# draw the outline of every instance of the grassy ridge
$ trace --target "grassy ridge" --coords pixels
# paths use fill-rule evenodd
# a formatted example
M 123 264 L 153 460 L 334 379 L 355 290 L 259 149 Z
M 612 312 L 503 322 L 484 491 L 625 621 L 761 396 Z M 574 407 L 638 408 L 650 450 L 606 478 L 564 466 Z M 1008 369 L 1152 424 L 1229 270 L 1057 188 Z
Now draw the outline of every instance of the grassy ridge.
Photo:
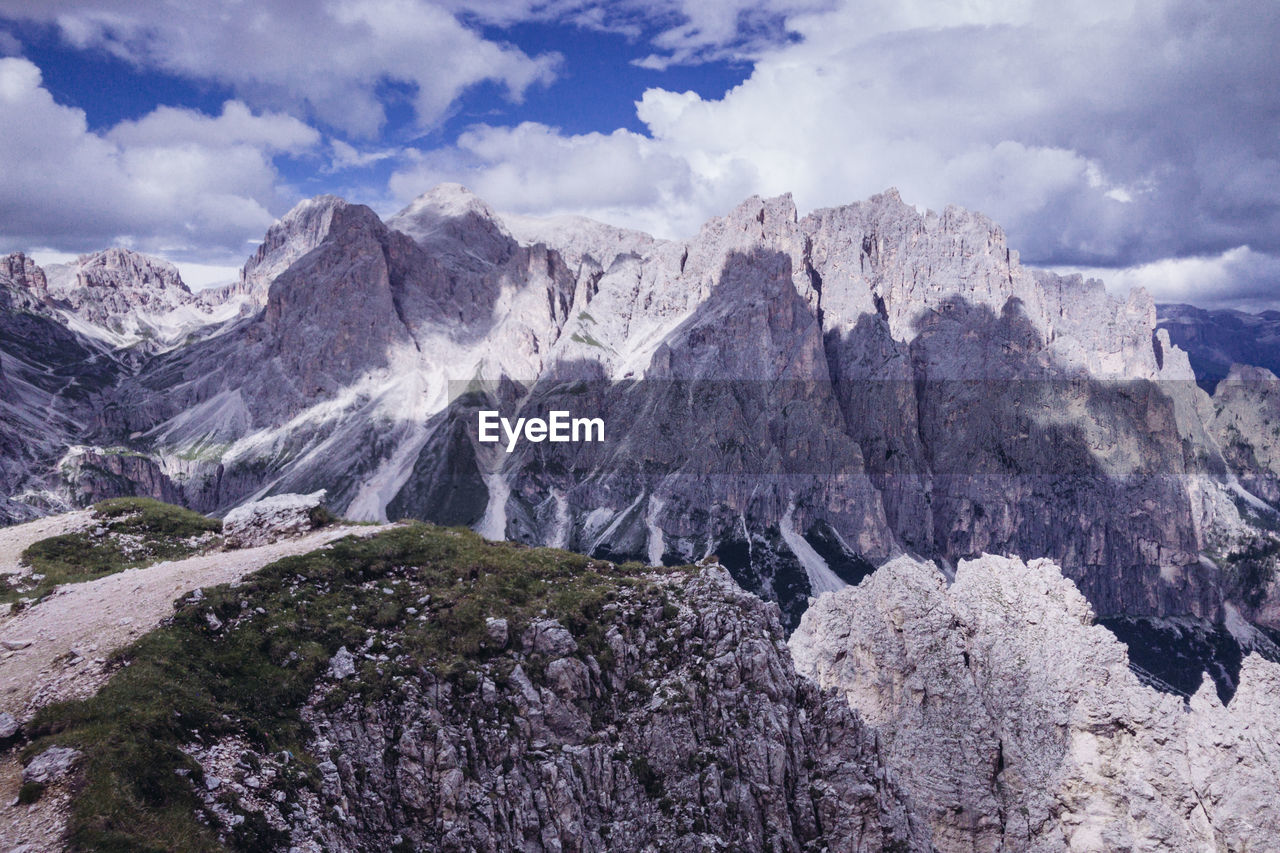
M 180 507 L 145 498 L 118 498 L 100 502 L 93 507 L 95 527 L 105 529 L 105 534 L 96 537 L 91 530 L 51 537 L 32 544 L 21 554 L 21 561 L 32 567 L 32 574 L 44 577 L 18 576 L 19 585 L 0 588 L 0 602 L 18 603 L 24 598 L 37 601 L 49 594 L 60 584 L 82 582 L 161 561 L 186 557 L 205 550 L 214 544 L 207 535 L 221 533 L 221 522 Z
M 28 757 L 54 744 L 73 746 L 86 752 L 84 786 L 75 801 L 70 830 L 75 848 L 98 850 L 220 850 L 218 839 L 194 817 L 201 806 L 187 778 L 200 785 L 200 767 L 177 747 L 236 734 L 269 753 L 287 749 L 297 757 L 289 766 L 288 787 L 318 786 L 319 774 L 304 748 L 306 738 L 299 712 L 338 648 L 364 649 L 384 660 L 361 659 L 358 676 L 344 680 L 329 696 L 338 702 L 357 694 L 369 701 L 395 689 L 397 681 L 425 667 L 454 679 L 462 689 L 474 689 L 473 666 L 499 652 L 486 646 L 486 616 L 507 618 L 513 635 L 544 610 L 567 625 L 586 649 L 601 649 L 608 618 L 602 609 L 623 586 L 646 586 L 631 576 L 639 566 L 616 567 L 566 552 L 486 542 L 472 532 L 413 524 L 363 539 L 346 538 L 328 548 L 275 562 L 235 587 L 214 588 L 202 600 L 183 603 L 171 622 L 141 639 L 122 655 L 124 666 L 93 699 L 46 707 L 33 722 Z M 262 850 L 282 841 L 260 816 L 250 813 L 236 830 L 235 847 Z

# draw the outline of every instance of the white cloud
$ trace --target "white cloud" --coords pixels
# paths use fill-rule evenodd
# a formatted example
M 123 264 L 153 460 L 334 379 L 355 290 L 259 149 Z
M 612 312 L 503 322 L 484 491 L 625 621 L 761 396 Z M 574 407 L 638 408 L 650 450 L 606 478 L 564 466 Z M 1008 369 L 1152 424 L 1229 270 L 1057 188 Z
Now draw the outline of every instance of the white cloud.
M 237 280 L 240 270 L 240 266 L 215 265 L 176 261 L 175 264 L 183 281 L 191 291 L 196 291 L 233 282 Z
M 543 124 L 525 123 L 513 128 L 479 127 L 462 135 L 452 150 L 413 153 L 409 164 L 391 176 L 390 191 L 402 201 L 446 180 L 461 180 L 479 195 L 506 212 L 542 214 L 572 212 L 666 236 L 690 233 L 706 218 L 706 211 L 742 200 L 755 182 L 753 174 L 732 174 L 747 164 L 725 163 L 717 171 L 717 180 L 708 180 L 709 165 L 700 174 L 686 158 L 641 135 L 622 130 L 607 134 L 563 135 Z
M 123 121 L 113 127 L 107 135 L 109 139 L 123 146 L 148 146 L 183 145 L 198 139 L 205 146 L 222 148 L 240 145 L 250 145 L 266 151 L 296 153 L 313 148 L 320 140 L 320 133 L 294 117 L 279 113 L 253 114 L 243 102 L 227 101 L 223 106 L 221 115 L 213 117 L 194 110 L 161 106 L 137 121 Z
M 279 176 L 272 162 L 273 151 L 304 152 L 318 143 L 318 134 L 297 120 L 277 114 L 254 114 L 238 102 L 228 102 L 218 117 L 163 107 L 137 121 L 122 123 L 102 134 L 89 131 L 83 111 L 59 104 L 42 84 L 40 69 L 24 58 L 0 59 L 0 152 L 0 249 L 13 250 L 36 245 L 66 251 L 89 251 L 113 244 L 169 253 L 194 252 L 229 262 L 241 261 L 246 234 L 261 235 L 285 200 L 278 196 Z
M 1255 251 L 1247 246 L 1239 246 L 1215 255 L 1171 258 L 1125 268 L 1064 268 L 1058 271 L 1066 273 L 1077 272 L 1087 277 L 1102 279 L 1110 291 L 1122 295 L 1137 287 L 1145 288 L 1159 303 L 1187 303 L 1206 308 L 1228 307 L 1256 311 L 1280 308 L 1280 257 Z
M 379 88 L 389 82 L 410 86 L 418 119 L 424 128 L 438 121 L 463 90 L 482 81 L 495 81 L 504 87 L 517 100 L 529 86 L 552 80 L 559 57 L 553 53 L 532 58 L 516 48 L 491 42 L 461 24 L 451 11 L 421 0 L 340 0 L 303 4 L 288 0 L 258 0 L 251 4 L 228 0 L 177 4 L 163 0 L 47 0 L 36 5 L 22 0 L 0 0 L 0 15 L 55 23 L 66 40 L 79 47 L 102 49 L 137 65 L 231 85 L 243 99 L 266 106 L 309 109 L 316 117 L 353 135 L 375 136 L 386 118 Z
M 401 149 L 391 148 L 372 150 L 361 150 L 341 140 L 334 139 L 330 141 L 331 157 L 330 165 L 326 167 L 326 171 L 333 172 L 366 167 L 375 163 L 403 156 Z
M 748 194 L 793 192 L 801 209 L 844 204 L 896 185 L 908 202 L 937 209 L 952 203 L 982 211 L 1004 226 L 1025 258 L 1042 263 L 1128 266 L 1160 257 L 1212 254 L 1243 244 L 1280 252 L 1280 100 L 1274 44 L 1280 37 L 1280 18 L 1244 0 L 1207 5 L 1190 0 L 945 2 L 873 0 L 815 12 L 793 6 L 783 28 L 802 34 L 802 41 L 764 49 L 747 80 L 718 99 L 651 88 L 636 104 L 648 134 L 620 132 L 567 135 L 542 126 L 475 127 L 450 149 L 422 155 L 392 178 L 391 191 L 402 198 L 424 191 L 434 179 L 461 180 L 499 207 L 521 212 L 610 212 L 622 223 L 667 222 L 666 233 L 686 233 L 703 218 L 721 213 Z M 717 22 L 700 29 L 708 44 L 724 44 L 736 2 L 711 3 Z M 768 8 L 787 14 L 785 2 Z M 672 35 L 668 59 L 678 50 Z

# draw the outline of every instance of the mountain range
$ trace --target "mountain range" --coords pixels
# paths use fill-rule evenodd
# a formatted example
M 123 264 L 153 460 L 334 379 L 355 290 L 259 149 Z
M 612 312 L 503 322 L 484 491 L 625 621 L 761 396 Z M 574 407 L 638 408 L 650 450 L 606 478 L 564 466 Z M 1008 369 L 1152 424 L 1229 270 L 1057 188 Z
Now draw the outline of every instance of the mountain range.
M 792 628 L 814 594 L 842 588 L 901 555 L 935 562 L 944 574 L 984 553 L 1055 559 L 1104 620 L 1191 620 L 1212 634 L 1238 617 L 1266 631 L 1280 628 L 1273 536 L 1280 493 L 1280 399 L 1268 366 L 1271 320 L 1158 307 L 1141 290 L 1119 299 L 1098 282 L 1026 267 L 991 220 L 959 208 L 921 212 L 890 190 L 867 201 L 799 216 L 790 196 L 749 199 L 687 240 L 666 240 L 584 219 L 502 216 L 459 185 L 441 185 L 384 222 L 371 209 L 327 195 L 301 203 L 271 227 L 234 284 L 192 294 L 169 263 L 118 248 L 45 269 L 16 253 L 0 264 L 0 518 L 9 523 L 119 495 L 146 495 L 215 514 L 273 493 L 327 490 L 332 511 L 353 519 L 413 518 L 471 526 L 489 538 L 555 546 L 606 558 L 676 564 L 717 556 L 743 587 L 778 603 Z M 476 439 L 479 409 L 514 418 L 559 409 L 604 420 L 607 440 L 590 444 L 483 444 Z

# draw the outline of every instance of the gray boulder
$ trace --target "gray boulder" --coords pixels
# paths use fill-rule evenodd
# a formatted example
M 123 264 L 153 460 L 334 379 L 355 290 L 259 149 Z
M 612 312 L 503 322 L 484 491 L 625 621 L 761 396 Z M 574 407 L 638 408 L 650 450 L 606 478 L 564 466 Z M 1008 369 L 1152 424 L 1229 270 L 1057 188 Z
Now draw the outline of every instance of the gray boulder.
M 276 495 L 235 508 L 226 515 L 223 524 L 223 535 L 228 548 L 241 548 L 269 544 L 283 538 L 299 535 L 313 529 L 312 513 L 322 506 L 326 491 L 321 490 L 308 494 L 286 494 Z
M 23 770 L 23 783 L 31 783 L 48 784 L 59 780 L 67 776 L 82 756 L 81 752 L 75 749 L 55 746 L 46 750 L 31 760 Z

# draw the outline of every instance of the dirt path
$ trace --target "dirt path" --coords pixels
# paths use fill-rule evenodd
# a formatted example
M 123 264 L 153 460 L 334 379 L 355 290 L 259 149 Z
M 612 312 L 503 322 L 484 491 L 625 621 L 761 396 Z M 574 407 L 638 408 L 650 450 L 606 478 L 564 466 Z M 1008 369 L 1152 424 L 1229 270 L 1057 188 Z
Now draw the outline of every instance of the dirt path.
M 92 523 L 92 510 L 83 510 L 39 519 L 29 522 L 0 529 L 0 574 L 10 574 L 27 570 L 19 566 L 19 557 L 26 548 L 37 541 L 50 537 L 84 529 Z
M 90 696 L 106 681 L 105 662 L 111 653 L 152 629 L 173 612 L 174 601 L 194 589 L 232 582 L 284 556 L 306 553 L 345 535 L 368 536 L 384 528 L 371 526 L 333 527 L 301 537 L 260 547 L 214 553 L 125 571 L 87 582 L 60 587 L 51 597 L 28 609 L 0 621 L 0 709 L 24 721 L 46 703 Z M 55 785 L 33 806 L 15 804 L 22 770 L 13 751 L 0 758 L 0 851 L 21 850 L 25 853 L 59 850 L 68 794 Z M 29 543 L 75 528 L 76 520 L 63 516 L 0 531 L 0 573 Z M 17 531 L 43 524 L 43 530 Z
M 193 589 L 231 582 L 284 556 L 305 553 L 348 534 L 368 535 L 381 529 L 371 526 L 333 527 L 304 536 L 260 547 L 214 553 L 132 569 L 83 583 L 64 585 L 44 601 L 0 622 L 0 709 L 22 720 L 43 704 L 95 692 L 96 683 L 86 692 L 70 682 L 81 682 L 101 667 L 95 663 L 149 630 L 173 612 L 174 600 Z

